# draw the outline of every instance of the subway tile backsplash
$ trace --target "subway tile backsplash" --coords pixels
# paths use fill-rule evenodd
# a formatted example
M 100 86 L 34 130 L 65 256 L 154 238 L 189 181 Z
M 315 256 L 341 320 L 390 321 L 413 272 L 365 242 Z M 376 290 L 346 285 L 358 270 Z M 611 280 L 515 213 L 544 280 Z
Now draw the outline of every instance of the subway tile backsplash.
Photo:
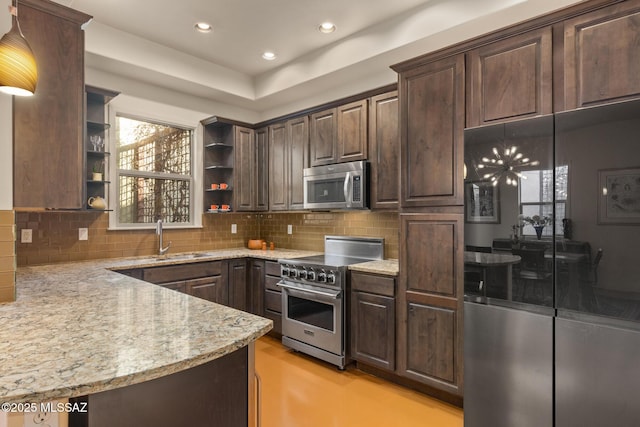
M 0 213 L 0 303 L 5 302 L 10 302 L 15 300 L 15 272 L 16 268 L 15 247 L 15 219 L 13 211 L 2 210 Z
M 245 247 L 249 239 L 264 239 L 275 244 L 279 248 L 284 248 L 323 251 L 324 235 L 343 235 L 381 237 L 385 238 L 385 258 L 398 258 L 398 214 L 394 212 L 337 212 L 245 213 L 209 214 L 203 215 L 203 229 L 164 229 L 164 242 L 172 241 L 170 253 Z M 32 243 L 17 243 L 17 262 L 19 266 L 132 256 L 144 256 L 156 254 L 158 243 L 154 230 L 108 230 L 108 213 L 88 212 L 16 212 L 17 235 L 24 228 L 32 228 Z M 89 241 L 78 241 L 78 228 L 89 228 Z M 231 224 L 237 224 L 237 234 L 231 234 Z M 287 234 L 287 225 L 293 225 L 293 234 Z

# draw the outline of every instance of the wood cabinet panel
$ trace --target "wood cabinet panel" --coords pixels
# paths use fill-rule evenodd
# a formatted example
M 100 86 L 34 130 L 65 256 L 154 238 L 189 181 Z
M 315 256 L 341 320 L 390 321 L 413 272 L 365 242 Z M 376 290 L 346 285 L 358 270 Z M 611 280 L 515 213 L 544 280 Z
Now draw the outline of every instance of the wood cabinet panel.
M 627 1 L 567 20 L 564 27 L 564 84 L 565 106 L 567 110 L 633 97 L 640 97 L 640 0 Z
M 255 164 L 256 172 L 254 180 L 255 195 L 254 196 L 254 210 L 259 211 L 267 211 L 269 208 L 269 143 L 268 139 L 269 135 L 268 128 L 263 128 L 255 130 L 256 156 Z
M 399 81 L 401 145 L 401 204 L 403 208 L 428 206 L 459 205 L 463 204 L 462 172 L 463 156 L 463 135 L 465 115 L 464 70 L 464 55 L 456 55 L 401 73 Z
M 249 281 L 249 291 L 251 311 L 254 314 L 262 316 L 264 313 L 264 302 L 265 280 L 265 261 L 263 260 L 252 259 L 250 262 Z
M 275 312 L 282 313 L 282 296 L 280 292 L 277 292 L 267 289 L 265 291 L 265 309 Z
M 244 311 L 249 311 L 250 302 L 249 297 L 247 283 L 248 276 L 247 271 L 247 260 L 243 258 L 229 261 L 229 275 L 228 284 L 229 306 Z
M 281 273 L 281 268 L 279 263 L 274 261 L 265 261 L 265 270 L 267 275 L 269 275 L 279 277 Z
M 351 356 L 358 361 L 392 371 L 395 369 L 395 298 L 364 292 L 352 292 L 350 336 L 351 342 Z
M 278 123 L 268 127 L 269 137 L 269 207 L 271 211 L 288 210 L 287 163 L 288 159 L 287 152 L 287 132 L 286 123 Z
M 401 214 L 400 219 L 400 260 L 401 264 L 398 291 L 399 328 L 398 333 L 398 372 L 402 375 L 455 395 L 462 395 L 463 372 L 462 355 L 463 323 L 462 317 L 463 299 L 463 215 L 459 213 L 421 213 L 417 214 Z
M 315 166 L 335 163 L 338 156 L 338 137 L 336 109 L 331 109 L 312 114 L 310 118 L 310 138 L 311 142 L 310 151 L 310 162 L 311 166 Z
M 226 274 L 223 276 L 214 276 L 188 280 L 185 282 L 187 294 L 213 302 L 225 305 L 229 305 L 228 279 Z
M 235 157 L 233 190 L 234 188 L 234 202 L 233 209 L 239 211 L 251 211 L 255 209 L 255 198 L 257 181 L 256 176 L 257 172 L 256 153 L 256 143 L 253 130 L 246 128 L 235 126 L 235 132 L 234 149 Z
M 306 116 L 287 121 L 288 147 L 288 156 L 289 162 L 288 177 L 287 181 L 288 185 L 288 210 L 298 210 L 303 209 L 304 199 L 303 169 L 309 167 L 309 124 L 308 117 Z
M 352 291 L 359 291 L 377 294 L 382 296 L 395 297 L 395 277 L 352 272 L 350 282 Z
M 152 283 L 158 284 L 180 280 L 209 276 L 218 276 L 223 274 L 223 267 L 226 269 L 222 261 L 212 261 L 208 262 L 190 263 L 183 264 L 145 268 L 142 279 Z
M 34 1 L 27 0 L 20 2 L 20 22 L 21 28 L 36 57 L 38 70 L 38 83 L 34 97 L 13 97 L 13 153 L 14 157 L 13 206 L 17 208 L 43 208 L 82 209 L 84 204 L 83 189 L 85 175 L 83 135 L 84 123 L 84 33 L 80 26 L 90 20 L 90 16 L 56 5 L 41 4 Z
M 368 130 L 367 126 L 368 120 L 368 99 L 354 102 L 343 105 L 336 108 L 337 122 L 337 162 L 347 162 L 367 159 L 368 149 Z
M 456 333 L 456 311 L 447 309 L 409 302 L 407 308 L 406 334 L 408 338 L 406 344 L 406 353 L 404 370 L 406 375 L 422 381 L 442 380 L 450 384 L 455 383 L 458 367 L 456 361 L 456 351 L 461 351 L 461 348 L 457 348 L 455 341 Z
M 547 27 L 487 45 L 469 52 L 468 96 L 467 126 L 471 127 L 544 114 L 553 113 L 552 84 L 552 27 Z
M 372 209 L 398 209 L 398 204 L 400 181 L 400 163 L 399 154 L 400 148 L 398 99 L 397 90 L 389 93 L 379 95 L 371 98 L 369 114 L 369 143 L 371 171 L 370 202 Z

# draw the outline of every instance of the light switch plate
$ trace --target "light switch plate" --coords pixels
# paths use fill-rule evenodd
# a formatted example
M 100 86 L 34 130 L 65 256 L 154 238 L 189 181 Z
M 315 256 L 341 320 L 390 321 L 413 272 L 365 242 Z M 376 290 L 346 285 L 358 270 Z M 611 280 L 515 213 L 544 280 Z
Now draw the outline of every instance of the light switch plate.
M 79 233 L 78 237 L 82 242 L 82 240 L 87 241 L 88 239 L 88 229 L 86 228 L 79 228 Z
M 32 243 L 32 229 L 22 229 L 21 232 L 21 243 Z
M 291 235 L 292 233 L 293 235 L 293 229 L 291 224 L 290 223 L 287 227 L 287 233 Z
M 237 232 L 237 224 L 231 224 L 231 232 L 232 234 L 236 234 Z

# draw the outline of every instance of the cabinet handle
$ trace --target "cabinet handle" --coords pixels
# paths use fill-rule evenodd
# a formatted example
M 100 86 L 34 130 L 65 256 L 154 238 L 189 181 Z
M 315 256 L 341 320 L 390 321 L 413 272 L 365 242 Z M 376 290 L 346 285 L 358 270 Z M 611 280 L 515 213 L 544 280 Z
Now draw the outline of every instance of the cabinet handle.
M 257 371 L 254 374 L 256 381 L 256 427 L 261 427 L 261 379 Z

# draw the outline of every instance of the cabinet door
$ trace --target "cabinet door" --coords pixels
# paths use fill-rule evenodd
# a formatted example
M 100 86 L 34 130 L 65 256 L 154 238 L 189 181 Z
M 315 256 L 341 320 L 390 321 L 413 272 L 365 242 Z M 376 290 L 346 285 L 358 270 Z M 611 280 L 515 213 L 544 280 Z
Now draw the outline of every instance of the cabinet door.
M 350 333 L 351 341 L 351 356 L 356 360 L 371 365 L 392 371 L 395 369 L 395 298 L 363 292 L 352 292 Z
M 311 166 L 315 166 L 336 163 L 338 158 L 337 135 L 337 125 L 336 108 L 312 114 L 311 116 L 310 145 L 310 160 Z
M 269 126 L 268 130 L 269 134 L 269 207 L 271 211 L 288 210 L 288 196 L 287 174 L 288 169 L 286 166 L 288 161 L 287 146 L 287 128 L 285 122 Z
M 463 205 L 463 136 L 465 115 L 464 70 L 464 55 L 457 55 L 417 67 L 400 75 L 399 82 L 401 141 L 401 204 L 402 208 L 411 207 L 453 205 Z
M 337 162 L 345 162 L 361 160 L 366 160 L 368 153 L 368 137 L 367 133 L 368 111 L 368 99 L 362 100 L 340 106 L 336 108 L 337 120 L 337 145 L 338 151 Z
M 250 261 L 249 283 L 250 309 L 252 313 L 261 316 L 264 314 L 264 302 L 265 280 L 265 261 L 255 259 Z
M 640 96 L 640 50 L 638 40 L 640 36 L 640 1 L 634 0 L 623 2 L 565 21 L 564 42 L 564 90 L 566 110 L 628 98 Z
M 401 214 L 400 279 L 398 297 L 399 322 L 398 335 L 398 373 L 402 375 L 456 395 L 462 395 L 462 352 L 463 326 L 462 322 L 463 292 L 463 213 L 428 213 L 424 214 Z
M 469 52 L 468 96 L 467 127 L 471 127 L 545 114 L 553 113 L 552 92 L 552 27 L 546 27 L 487 45 Z
M 84 124 L 83 114 L 84 94 L 84 33 L 80 26 L 90 20 L 90 16 L 53 4 L 42 5 L 38 2 L 20 2 L 20 22 L 21 28 L 36 57 L 39 77 L 34 97 L 13 97 L 13 145 L 14 169 L 13 206 L 21 208 L 48 208 L 79 209 L 83 207 L 83 183 L 85 179 L 83 134 Z
M 229 305 L 228 288 L 228 280 L 226 275 L 214 276 L 188 280 L 185 282 L 186 286 L 186 293 L 190 295 L 210 301 L 225 305 Z
M 288 120 L 287 125 L 289 170 L 288 177 L 288 188 L 285 189 L 288 191 L 288 210 L 298 210 L 303 209 L 304 198 L 303 175 L 303 169 L 308 167 L 309 163 L 308 159 L 309 147 L 309 132 L 308 117 L 304 116 L 296 119 Z
M 229 298 L 229 306 L 243 311 L 249 311 L 249 298 L 247 286 L 247 264 L 246 259 L 242 258 L 229 261 L 229 284 L 228 288 Z
M 267 211 L 269 208 L 268 199 L 269 201 L 269 169 L 268 165 L 269 159 L 268 128 L 263 128 L 255 130 L 255 151 L 256 149 L 254 188 L 255 188 L 254 203 L 254 210 L 259 211 Z
M 370 148 L 371 179 L 370 196 L 372 209 L 398 209 L 399 177 L 399 158 L 398 153 L 400 144 L 398 122 L 399 115 L 397 90 L 389 93 L 379 95 L 371 98 L 371 105 L 369 117 L 370 130 L 369 134 Z
M 235 126 L 235 132 L 234 149 L 235 153 L 234 176 L 233 191 L 234 189 L 234 206 L 231 207 L 237 211 L 251 211 L 255 209 L 254 197 L 256 190 L 256 144 L 253 130 L 246 128 Z

